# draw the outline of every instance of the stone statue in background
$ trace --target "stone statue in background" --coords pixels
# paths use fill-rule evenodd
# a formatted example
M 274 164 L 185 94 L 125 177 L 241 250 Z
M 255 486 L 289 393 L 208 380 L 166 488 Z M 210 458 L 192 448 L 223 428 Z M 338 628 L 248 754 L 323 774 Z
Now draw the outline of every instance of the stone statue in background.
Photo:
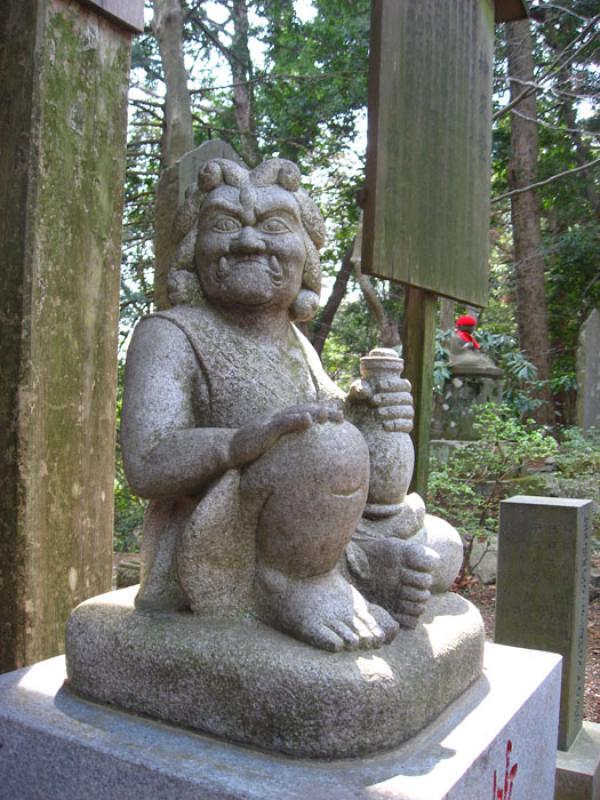
M 448 368 L 451 375 L 445 382 L 441 392 L 435 395 L 431 431 L 432 443 L 432 451 L 435 455 L 438 441 L 468 441 L 478 438 L 478 432 L 475 423 L 477 408 L 485 403 L 500 403 L 502 399 L 503 385 L 502 380 L 503 371 L 482 350 L 474 332 L 478 322 L 472 315 L 464 315 L 456 318 L 455 329 L 448 342 Z
M 448 346 L 449 357 L 448 366 L 454 375 L 473 375 L 485 377 L 498 378 L 502 376 L 502 370 L 496 366 L 490 357 L 483 353 L 474 333 L 478 321 L 472 315 L 462 315 L 455 321 L 455 330 L 450 338 Z
M 361 376 L 346 395 L 327 377 L 313 348 L 292 322 L 310 318 L 318 308 L 320 285 L 319 249 L 324 242 L 324 224 L 316 205 L 300 187 L 300 173 L 290 161 L 270 160 L 251 171 L 227 159 L 212 159 L 204 163 L 176 218 L 179 243 L 169 284 L 173 308 L 149 316 L 138 324 L 128 351 L 121 434 L 125 470 L 134 492 L 150 500 L 144 524 L 142 582 L 134 604 L 129 589 L 89 600 L 73 612 L 67 633 L 67 664 L 72 688 L 87 696 L 240 741 L 299 755 L 335 757 L 370 752 L 398 744 L 420 729 L 481 674 L 483 629 L 479 614 L 464 599 L 448 592 L 462 562 L 462 542 L 452 526 L 427 515 L 418 495 L 407 495 L 415 460 L 410 437 L 413 413 L 409 383 L 402 377 L 403 362 L 393 350 L 377 349 L 361 360 Z M 377 647 L 382 657 L 363 655 Z

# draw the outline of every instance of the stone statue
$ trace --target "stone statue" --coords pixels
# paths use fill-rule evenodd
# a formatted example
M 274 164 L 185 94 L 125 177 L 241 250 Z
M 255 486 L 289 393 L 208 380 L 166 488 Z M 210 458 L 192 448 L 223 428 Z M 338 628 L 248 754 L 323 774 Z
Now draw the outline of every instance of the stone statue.
M 407 529 L 402 507 L 412 472 L 413 456 L 409 436 L 413 413 L 408 382 L 400 377 L 401 366 L 376 378 L 366 374 L 346 396 L 329 380 L 311 346 L 290 321 L 310 317 L 317 307 L 320 282 L 318 251 L 324 240 L 324 225 L 317 208 L 302 189 L 296 166 L 275 159 L 250 172 L 228 160 L 208 161 L 199 174 L 199 192 L 193 200 L 201 212 L 182 243 L 179 267 L 189 253 L 201 292 L 191 292 L 192 304 L 181 302 L 181 276 L 173 276 L 175 307 L 145 319 L 137 328 L 128 355 L 122 429 L 122 446 L 126 472 L 135 493 L 151 499 L 144 532 L 142 585 L 136 602 L 139 608 L 190 608 L 196 613 L 252 612 L 265 622 L 315 646 L 330 649 L 375 647 L 395 637 L 399 622 L 413 626 L 427 601 L 436 554 L 420 544 L 404 544 L 402 537 L 415 533 L 420 524 Z M 369 490 L 370 461 L 381 472 L 403 469 L 395 508 L 382 514 L 387 535 L 364 537 L 362 548 L 379 581 L 391 585 L 371 587 L 370 595 L 380 603 L 368 603 L 343 575 L 339 565 L 360 522 Z M 383 432 L 369 448 L 360 430 L 374 425 Z M 251 529 L 241 549 L 231 525 Z M 220 521 L 213 519 L 217 502 L 222 509 Z M 399 449 L 386 444 L 401 437 Z M 386 517 L 397 516 L 395 528 Z
M 454 331 L 448 342 L 448 366 L 451 376 L 445 382 L 441 393 L 435 395 L 431 432 L 432 440 L 453 441 L 469 441 L 478 438 L 478 432 L 475 424 L 477 408 L 486 403 L 501 403 L 503 390 L 502 371 L 482 349 L 474 333 L 477 323 L 476 318 L 471 315 L 464 315 L 457 318 Z
M 449 368 L 454 375 L 473 375 L 494 378 L 502 377 L 502 370 L 496 366 L 489 356 L 481 352 L 481 348 L 474 334 L 478 322 L 472 315 L 464 315 L 456 319 L 454 332 L 450 338 L 448 346 L 449 358 L 448 364 Z
M 300 174 L 294 164 L 274 158 L 251 171 L 233 161 L 212 158 L 203 166 L 176 219 L 179 244 L 170 281 L 171 309 L 148 316 L 137 326 L 128 351 L 121 442 L 126 473 L 134 492 L 150 500 L 144 524 L 142 578 L 134 609 L 119 591 L 78 607 L 68 625 L 67 656 L 72 687 L 88 696 L 244 741 L 303 755 L 339 755 L 369 752 L 411 736 L 480 674 L 483 637 L 480 617 L 462 598 L 447 593 L 463 559 L 461 538 L 447 523 L 427 516 L 421 499 L 407 493 L 415 461 L 410 436 L 413 414 L 409 383 L 402 377 L 403 363 L 393 350 L 377 349 L 361 361 L 361 375 L 346 396 L 325 373 L 313 348 L 292 322 L 310 318 L 318 307 L 320 284 L 319 250 L 324 240 L 324 223 L 316 206 L 300 186 Z M 358 713 L 340 728 L 335 707 L 350 695 L 370 709 L 370 725 Z M 381 647 L 388 661 L 365 682 L 360 653 Z M 407 717 L 406 704 L 417 693 L 425 696 Z M 260 721 L 247 719 L 248 707 L 260 707 Z M 431 637 L 435 628 L 445 644 L 433 646 Z M 121 677 L 117 685 L 105 674 L 116 670 Z M 314 706 L 323 691 L 329 700 Z M 447 614 L 436 628 L 435 615 Z

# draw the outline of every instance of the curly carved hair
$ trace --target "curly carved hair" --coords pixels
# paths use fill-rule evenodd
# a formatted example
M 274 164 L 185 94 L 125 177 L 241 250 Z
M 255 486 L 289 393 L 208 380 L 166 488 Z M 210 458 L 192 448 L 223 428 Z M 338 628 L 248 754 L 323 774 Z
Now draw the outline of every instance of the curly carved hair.
M 312 318 L 318 309 L 321 284 L 321 272 L 319 254 L 325 240 L 325 227 L 323 219 L 317 206 L 300 186 L 301 177 L 297 166 L 289 161 L 281 159 L 267 160 L 252 170 L 226 159 L 210 159 L 199 168 L 197 186 L 188 188 L 185 200 L 177 215 L 175 223 L 175 234 L 178 240 L 174 262 L 169 275 L 169 297 L 174 304 L 197 302 L 202 293 L 195 273 L 194 255 L 197 233 L 197 221 L 207 195 L 222 184 L 239 188 L 241 193 L 254 187 L 259 188 L 278 185 L 292 194 L 297 203 L 305 234 L 306 260 L 303 271 L 302 286 L 290 310 L 292 320 L 303 321 Z

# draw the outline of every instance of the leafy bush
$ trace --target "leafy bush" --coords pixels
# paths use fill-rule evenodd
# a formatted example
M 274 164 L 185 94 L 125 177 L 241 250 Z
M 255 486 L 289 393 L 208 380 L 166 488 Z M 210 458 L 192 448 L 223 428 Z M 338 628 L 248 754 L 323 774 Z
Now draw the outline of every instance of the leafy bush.
M 600 429 L 593 428 L 584 433 L 580 428 L 574 427 L 563 429 L 559 434 L 560 448 L 556 460 L 557 469 L 566 477 L 580 478 L 585 475 L 600 477 Z
M 131 493 L 123 471 L 120 449 L 118 447 L 114 489 L 115 495 L 114 530 L 113 547 L 116 552 L 135 552 L 139 550 L 141 529 L 146 505 L 145 501 Z
M 443 517 L 456 527 L 466 542 L 467 561 L 474 538 L 487 538 L 497 533 L 500 501 L 514 492 L 514 485 L 509 481 L 522 474 L 526 465 L 555 455 L 558 447 L 556 440 L 543 428 L 528 420 L 524 422 L 515 415 L 514 409 L 507 405 L 483 404 L 475 411 L 476 419 L 475 428 L 481 438 L 454 450 L 444 464 L 434 461 L 429 477 L 428 511 Z
M 121 417 L 124 379 L 124 365 L 120 363 L 118 374 L 117 397 L 117 435 L 114 492 L 114 524 L 113 547 L 116 552 L 134 552 L 139 550 L 139 541 L 146 505 L 145 501 L 131 493 L 124 471 L 120 442 L 120 423 Z

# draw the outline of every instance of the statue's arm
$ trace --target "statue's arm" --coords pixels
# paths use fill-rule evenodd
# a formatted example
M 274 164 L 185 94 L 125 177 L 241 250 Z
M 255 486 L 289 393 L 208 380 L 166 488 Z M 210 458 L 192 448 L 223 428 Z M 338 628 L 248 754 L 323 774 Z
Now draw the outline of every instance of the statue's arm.
M 231 466 L 230 449 L 235 429 L 199 427 L 199 421 L 195 419 L 193 403 L 194 392 L 203 391 L 203 381 L 193 350 L 184 333 L 168 320 L 154 317 L 144 320 L 138 325 L 131 341 L 127 357 L 121 431 L 121 439 L 125 471 L 133 491 L 143 497 L 159 497 L 195 493 Z
M 196 493 L 227 470 L 251 463 L 273 446 L 282 435 L 306 429 L 316 422 L 341 421 L 342 415 L 337 407 L 318 404 L 303 404 L 275 411 L 257 418 L 240 428 L 205 428 L 194 412 L 194 397 L 208 391 L 191 345 L 184 333 L 175 325 L 163 318 L 154 317 L 141 321 L 133 335 L 127 358 L 121 430 L 121 439 L 125 472 L 133 491 L 141 497 L 155 498 Z

